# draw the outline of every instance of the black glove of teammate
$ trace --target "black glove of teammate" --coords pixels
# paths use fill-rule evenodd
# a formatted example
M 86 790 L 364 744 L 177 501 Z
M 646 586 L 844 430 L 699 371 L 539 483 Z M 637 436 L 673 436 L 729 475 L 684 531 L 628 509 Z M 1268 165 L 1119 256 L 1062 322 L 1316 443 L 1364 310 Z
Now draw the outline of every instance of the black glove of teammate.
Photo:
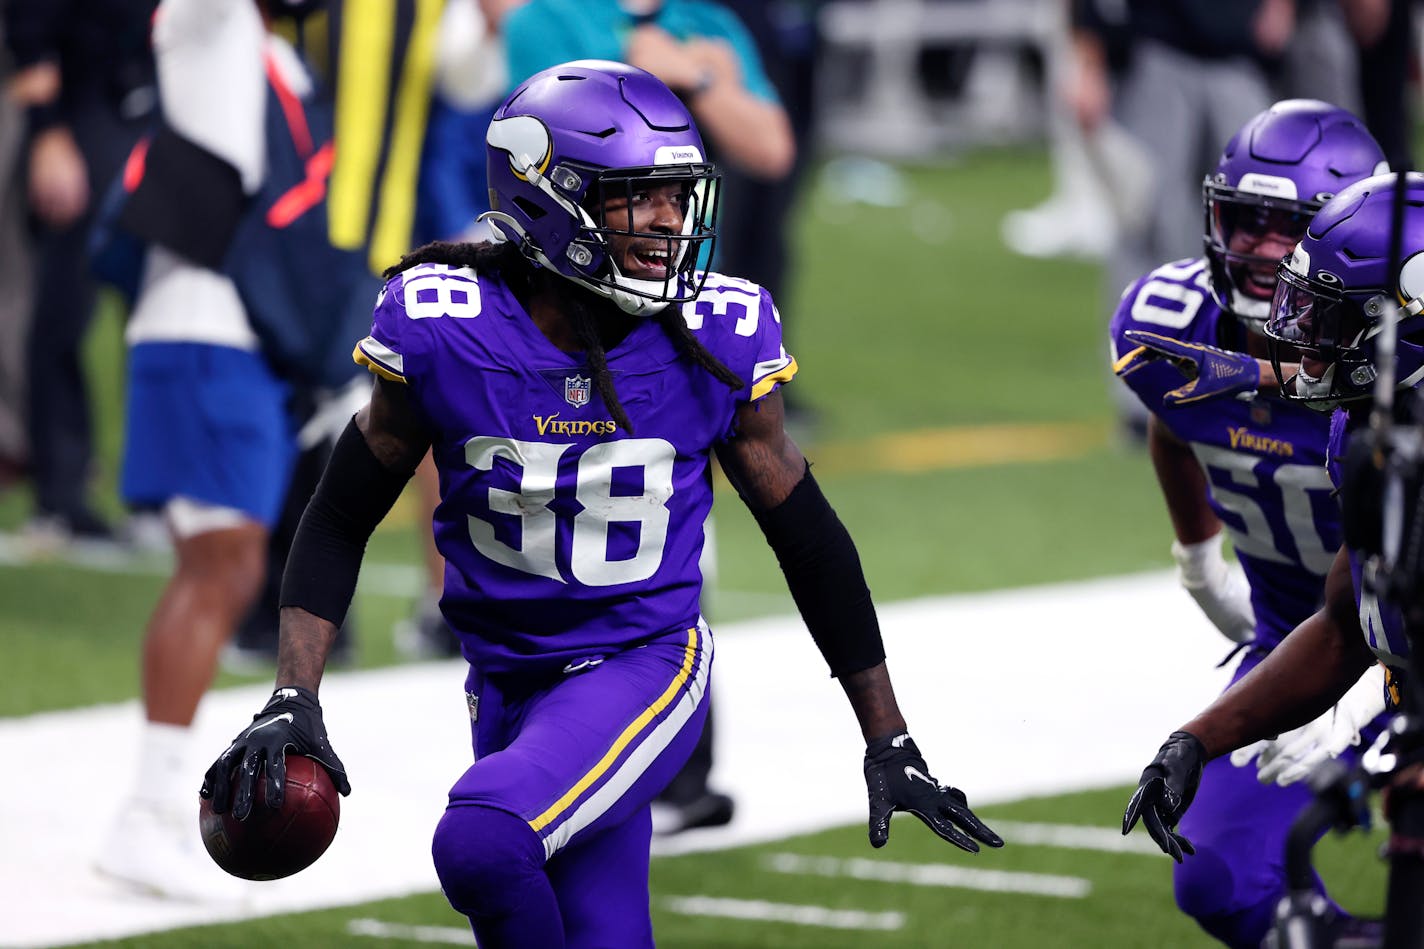
M 284 800 L 286 770 L 285 755 L 288 750 L 311 757 L 323 765 L 341 794 L 349 796 L 351 789 L 343 765 L 330 746 L 317 696 L 308 689 L 297 687 L 281 687 L 275 690 L 266 705 L 206 772 L 200 795 L 211 799 L 213 813 L 224 813 L 231 804 L 233 817 L 244 821 L 251 812 L 259 773 L 266 771 L 266 804 L 273 808 L 280 808 Z M 236 770 L 236 791 L 231 790 Z
M 1195 849 L 1189 840 L 1175 831 L 1178 822 L 1192 802 L 1197 789 L 1206 757 L 1205 749 L 1200 740 L 1188 732 L 1179 731 L 1171 734 L 1151 763 L 1142 773 L 1138 787 L 1130 800 L 1123 818 L 1122 833 L 1126 836 L 1141 818 L 1149 834 L 1162 850 L 1180 864 L 1184 854 L 1195 854 Z
M 929 774 L 929 769 L 912 739 L 905 733 L 877 740 L 868 745 L 863 763 L 869 798 L 869 838 L 873 847 L 880 848 L 888 842 L 890 818 L 896 810 L 914 814 L 942 838 L 971 853 L 977 853 L 980 848 L 976 840 L 992 847 L 1003 847 L 1003 840 L 974 815 L 968 806 L 964 793 L 957 789 L 942 785 Z

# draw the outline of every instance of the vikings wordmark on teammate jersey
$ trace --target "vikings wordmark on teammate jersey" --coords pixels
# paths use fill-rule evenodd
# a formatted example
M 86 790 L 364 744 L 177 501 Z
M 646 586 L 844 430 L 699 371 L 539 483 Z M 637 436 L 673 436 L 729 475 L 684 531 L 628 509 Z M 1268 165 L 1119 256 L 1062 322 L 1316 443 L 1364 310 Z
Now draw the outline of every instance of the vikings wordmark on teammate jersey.
M 1341 540 L 1340 517 L 1325 464 L 1329 424 L 1326 415 L 1271 396 L 1258 395 L 1250 401 L 1219 399 L 1179 406 L 1166 406 L 1163 396 L 1183 383 L 1181 373 L 1165 360 L 1144 367 L 1124 380 L 1148 409 L 1194 452 L 1209 480 L 1211 508 L 1225 526 L 1250 585 L 1258 645 L 1270 648 L 1316 609 L 1322 596 L 1323 580 Z M 1128 287 L 1110 324 L 1115 358 L 1135 348 L 1122 334 L 1135 328 L 1191 342 L 1240 350 L 1241 326 L 1212 299 L 1205 260 L 1185 259 L 1161 266 Z

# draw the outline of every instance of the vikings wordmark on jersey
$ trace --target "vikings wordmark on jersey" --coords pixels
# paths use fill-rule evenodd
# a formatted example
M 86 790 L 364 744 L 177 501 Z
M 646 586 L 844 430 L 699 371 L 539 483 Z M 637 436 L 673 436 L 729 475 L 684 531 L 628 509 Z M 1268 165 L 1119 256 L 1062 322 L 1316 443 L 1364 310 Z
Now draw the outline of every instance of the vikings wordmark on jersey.
M 644 321 L 606 355 L 613 382 L 635 431 L 623 431 L 609 415 L 581 356 L 563 352 L 550 343 L 498 277 L 443 265 L 422 265 L 390 280 L 376 310 L 371 334 L 358 345 L 355 358 L 378 375 L 408 385 L 414 403 L 432 431 L 442 499 L 434 517 L 435 542 L 448 562 L 443 607 L 471 659 L 489 674 L 557 665 L 697 623 L 703 526 L 713 500 L 709 458 L 716 444 L 732 435 L 737 405 L 760 398 L 794 376 L 798 366 L 782 347 L 780 320 L 768 293 L 753 284 L 711 273 L 697 299 L 681 304 L 687 324 L 709 350 L 747 383 L 736 393 L 681 355 L 655 320 Z
M 1248 402 L 1229 398 L 1178 406 L 1164 404 L 1165 393 L 1182 385 L 1181 373 L 1166 361 L 1158 361 L 1123 379 L 1153 415 L 1192 449 L 1208 478 L 1212 509 L 1225 526 L 1250 585 L 1258 643 L 1269 648 L 1317 609 L 1324 579 L 1341 539 L 1339 512 L 1325 467 L 1329 417 L 1300 405 L 1260 394 Z M 1190 342 L 1240 350 L 1241 325 L 1212 299 L 1206 260 L 1186 259 L 1163 265 L 1127 288 L 1110 325 L 1115 359 L 1135 347 L 1122 334 L 1136 328 Z

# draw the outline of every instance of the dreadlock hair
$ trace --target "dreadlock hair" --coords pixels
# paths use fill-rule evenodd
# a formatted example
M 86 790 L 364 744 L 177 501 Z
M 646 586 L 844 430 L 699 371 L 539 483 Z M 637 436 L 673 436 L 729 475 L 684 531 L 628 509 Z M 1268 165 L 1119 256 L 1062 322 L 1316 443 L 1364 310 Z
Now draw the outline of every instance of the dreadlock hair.
M 435 263 L 486 271 L 500 271 L 508 279 L 521 272 L 518 268 L 508 266 L 515 260 L 523 260 L 516 247 L 509 243 L 482 242 L 478 243 L 435 241 L 426 244 L 406 254 L 395 264 L 385 270 L 383 274 L 384 279 L 388 280 L 404 271 L 424 263 Z
M 436 241 L 417 248 L 383 273 L 387 280 L 406 270 L 424 263 L 436 263 L 490 272 L 497 271 L 518 295 L 526 297 L 533 289 L 548 287 L 560 291 L 566 302 L 574 331 L 585 352 L 593 382 L 615 422 L 631 434 L 634 429 L 617 395 L 607 363 L 606 351 L 598 331 L 597 305 L 607 303 L 589 292 L 567 292 L 570 284 L 547 270 L 533 266 L 512 242 L 469 243 Z M 681 353 L 732 390 L 742 389 L 744 381 L 706 348 L 690 330 L 678 307 L 669 304 L 655 319 Z

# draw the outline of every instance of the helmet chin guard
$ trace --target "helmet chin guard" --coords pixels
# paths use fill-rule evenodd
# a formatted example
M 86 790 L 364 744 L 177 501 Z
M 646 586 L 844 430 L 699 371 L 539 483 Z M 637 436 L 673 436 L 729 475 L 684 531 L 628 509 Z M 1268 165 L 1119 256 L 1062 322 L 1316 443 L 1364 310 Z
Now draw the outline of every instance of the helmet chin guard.
M 613 302 L 621 310 L 635 316 L 654 316 L 672 303 L 696 297 L 706 276 L 696 269 L 699 262 L 709 260 L 715 239 L 719 175 L 704 155 L 701 139 L 685 106 L 660 80 L 646 72 L 617 62 L 585 60 L 544 69 L 521 84 L 497 110 L 487 132 L 491 210 L 483 216 L 503 238 L 514 241 L 529 260 Z M 674 233 L 634 231 L 631 210 L 622 222 L 610 221 L 602 208 L 610 195 L 623 193 L 631 200 L 637 186 L 681 185 L 684 211 L 681 229 Z M 615 259 L 615 242 L 636 241 L 645 244 L 661 243 L 669 271 L 663 280 L 625 276 Z

